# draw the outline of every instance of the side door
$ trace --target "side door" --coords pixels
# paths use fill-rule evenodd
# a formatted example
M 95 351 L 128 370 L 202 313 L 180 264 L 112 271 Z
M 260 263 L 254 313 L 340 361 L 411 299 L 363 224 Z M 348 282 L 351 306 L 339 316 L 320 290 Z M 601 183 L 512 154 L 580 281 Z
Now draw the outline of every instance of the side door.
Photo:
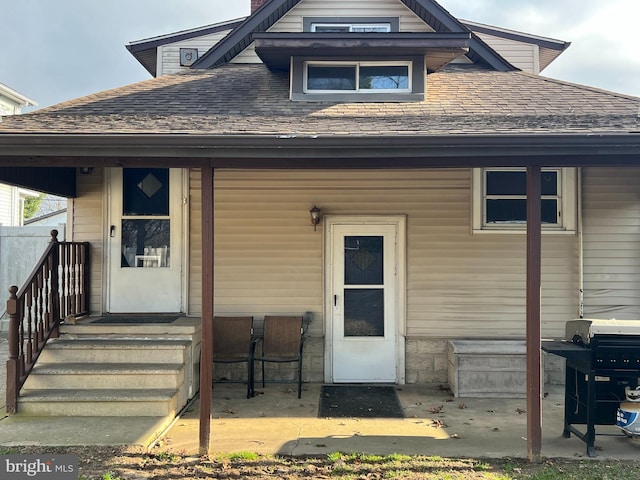
M 182 236 L 183 201 L 182 170 L 163 168 L 117 168 L 110 171 L 109 199 L 110 207 L 107 245 L 109 249 L 109 270 L 106 308 L 109 313 L 154 313 L 183 311 L 183 259 Z
M 400 324 L 401 301 L 400 288 L 400 248 L 397 224 L 329 224 L 330 260 L 330 287 L 327 292 L 330 302 L 329 339 L 331 381 L 337 383 L 354 383 L 373 382 L 398 383 L 404 380 L 404 355 L 399 350 L 402 343 Z

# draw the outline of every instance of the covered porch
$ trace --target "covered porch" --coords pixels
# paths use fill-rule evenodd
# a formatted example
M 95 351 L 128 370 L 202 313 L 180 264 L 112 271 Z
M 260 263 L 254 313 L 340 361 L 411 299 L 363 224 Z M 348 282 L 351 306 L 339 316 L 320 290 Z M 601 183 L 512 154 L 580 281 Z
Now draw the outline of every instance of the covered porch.
M 541 317 L 540 312 L 541 267 L 540 170 L 542 166 L 565 167 L 627 165 L 636 165 L 639 160 L 637 140 L 633 137 L 579 135 L 567 137 L 548 136 L 478 137 L 464 136 L 454 140 L 450 137 L 401 137 L 396 146 L 378 138 L 321 138 L 287 139 L 270 137 L 243 139 L 241 148 L 236 138 L 176 137 L 172 141 L 151 136 L 146 138 L 102 135 L 94 138 L 43 137 L 32 143 L 9 137 L 0 139 L 9 145 L 0 163 L 7 166 L 19 159 L 24 178 L 35 171 L 30 169 L 45 164 L 68 168 L 90 165 L 96 167 L 135 167 L 150 166 L 200 169 L 201 221 L 202 351 L 200 377 L 200 385 L 211 385 L 213 378 L 211 321 L 214 315 L 215 252 L 214 247 L 214 178 L 216 171 L 227 169 L 382 169 L 389 168 L 400 169 L 467 168 L 487 166 L 526 167 L 528 172 L 528 220 L 526 259 L 527 269 L 527 403 L 523 410 L 527 428 L 526 439 L 530 457 L 538 458 L 542 451 L 542 392 L 540 338 Z M 199 446 L 201 454 L 215 448 L 211 419 L 216 406 L 215 390 L 203 389 L 199 401 Z M 343 157 L 346 148 L 356 154 L 348 158 Z M 40 149 L 44 143 L 49 147 L 45 156 Z M 403 148 L 402 157 L 396 155 L 401 143 Z

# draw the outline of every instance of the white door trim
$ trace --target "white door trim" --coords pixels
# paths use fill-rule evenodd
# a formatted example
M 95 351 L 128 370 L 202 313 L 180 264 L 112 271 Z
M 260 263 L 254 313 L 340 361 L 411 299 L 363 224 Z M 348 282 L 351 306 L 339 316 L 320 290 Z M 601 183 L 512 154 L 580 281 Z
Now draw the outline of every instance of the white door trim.
M 187 314 L 188 296 L 188 281 L 189 269 L 188 260 L 189 238 L 189 204 L 188 200 L 189 188 L 189 169 L 172 168 L 169 172 L 174 171 L 174 175 L 170 174 L 170 178 L 180 178 L 175 183 L 180 190 L 180 205 L 176 204 L 171 208 L 180 209 L 180 216 L 179 251 L 174 253 L 174 258 L 178 258 L 180 262 L 180 312 Z M 103 267 L 105 271 L 103 277 L 102 312 L 110 312 L 111 308 L 110 301 L 112 293 L 111 285 L 113 280 L 111 263 L 113 254 L 110 242 L 110 226 L 112 222 L 113 207 L 112 194 L 121 195 L 121 192 L 113 192 L 113 175 L 116 170 L 123 170 L 115 167 L 105 169 L 104 178 L 104 194 L 103 199 L 105 207 L 105 214 L 103 219 L 104 229 Z
M 396 291 L 397 301 L 395 306 L 396 324 L 396 376 L 398 384 L 405 384 L 405 348 L 406 326 L 406 215 L 327 215 L 323 217 L 324 229 L 324 298 L 324 310 L 325 324 L 324 328 L 325 342 L 324 365 L 324 383 L 333 383 L 333 304 L 333 262 L 332 239 L 334 225 L 393 225 L 396 229 L 396 263 L 397 267 L 396 284 Z

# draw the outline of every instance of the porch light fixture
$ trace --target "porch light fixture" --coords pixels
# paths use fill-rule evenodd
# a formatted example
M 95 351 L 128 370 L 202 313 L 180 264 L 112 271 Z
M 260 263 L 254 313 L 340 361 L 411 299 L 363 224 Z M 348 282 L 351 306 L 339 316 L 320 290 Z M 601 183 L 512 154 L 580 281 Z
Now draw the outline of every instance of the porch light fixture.
M 316 231 L 316 227 L 320 222 L 320 211 L 321 211 L 318 207 L 314 205 L 310 211 L 309 211 L 311 219 L 311 223 L 314 227 L 314 231 Z
M 84 175 L 91 175 L 94 169 L 93 167 L 80 167 L 80 173 Z

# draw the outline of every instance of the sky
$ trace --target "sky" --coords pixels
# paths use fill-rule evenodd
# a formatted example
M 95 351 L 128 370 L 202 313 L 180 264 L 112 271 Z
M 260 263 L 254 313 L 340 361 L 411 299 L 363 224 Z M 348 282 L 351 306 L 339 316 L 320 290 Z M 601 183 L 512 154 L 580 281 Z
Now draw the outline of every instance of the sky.
M 82 96 L 148 79 L 150 75 L 124 47 L 130 42 L 242 17 L 249 14 L 250 0 L 4 0 L 0 33 L 0 82 L 39 103 L 38 107 L 25 108 L 26 112 Z M 442 0 L 440 4 L 458 18 L 572 42 L 571 46 L 542 73 L 546 76 L 640 97 L 640 56 L 636 52 L 636 32 L 640 11 L 639 0 Z

